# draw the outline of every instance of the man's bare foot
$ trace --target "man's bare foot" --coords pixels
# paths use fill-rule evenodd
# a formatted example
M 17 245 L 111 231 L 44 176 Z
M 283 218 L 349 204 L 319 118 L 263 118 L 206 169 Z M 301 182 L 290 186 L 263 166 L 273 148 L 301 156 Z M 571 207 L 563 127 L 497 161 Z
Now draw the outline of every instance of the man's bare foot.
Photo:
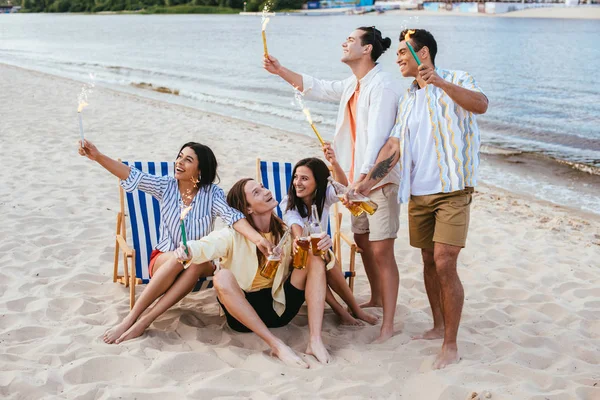
M 330 361 L 330 356 L 325 347 L 323 343 L 321 338 L 316 339 L 310 339 L 307 347 L 306 354 L 313 355 L 320 363 L 324 364 L 328 364 Z
M 361 308 L 381 307 L 382 307 L 382 303 L 381 300 L 377 301 L 376 301 L 372 299 L 367 302 L 363 303 L 358 306 Z
M 444 327 L 439 327 L 441 328 L 434 328 L 425 332 L 424 333 L 420 335 L 416 335 L 411 337 L 412 340 L 430 340 L 443 339 L 444 337 Z
M 433 364 L 433 369 L 442 369 L 449 365 L 457 363 L 460 359 L 456 345 L 452 346 L 442 346 L 441 352 L 437 356 Z
M 363 322 L 354 318 L 351 314 L 344 310 L 344 312 L 340 315 L 339 316 L 341 325 L 354 326 L 364 326 Z
M 366 322 L 371 325 L 375 325 L 378 321 L 380 319 L 376 316 L 365 311 L 361 309 L 360 309 L 355 313 L 354 313 L 357 318 L 361 320 Z
M 130 340 L 141 336 L 151 323 L 146 322 L 143 317 L 134 324 L 115 341 L 116 344 L 120 344 L 124 341 Z
M 379 344 L 383 343 L 393 336 L 393 327 L 391 328 L 387 328 L 382 326 L 380 333 L 380 336 L 371 343 L 375 344 Z
M 272 348 L 271 355 L 278 358 L 285 364 L 289 366 L 304 368 L 309 368 L 309 365 L 303 361 L 300 357 L 296 355 L 294 351 L 282 342 L 277 342 Z
M 108 344 L 112 344 L 125 332 L 132 326 L 135 321 L 129 321 L 126 317 L 122 322 L 109 329 L 104 333 L 103 337 L 103 341 Z

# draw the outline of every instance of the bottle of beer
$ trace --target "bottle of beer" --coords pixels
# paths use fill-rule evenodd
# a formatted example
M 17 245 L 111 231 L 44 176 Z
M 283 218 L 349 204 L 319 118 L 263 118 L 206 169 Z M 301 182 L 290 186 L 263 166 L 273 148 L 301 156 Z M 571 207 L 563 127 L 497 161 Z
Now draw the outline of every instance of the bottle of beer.
M 310 234 L 306 223 L 303 227 L 301 236 L 297 238 L 298 249 L 294 257 L 293 262 L 293 267 L 299 269 L 304 269 L 306 266 L 308 256 L 308 252 L 310 249 Z
M 311 210 L 310 222 L 309 226 L 310 234 L 310 238 L 313 255 L 318 256 L 322 256 L 324 253 L 324 251 L 318 249 L 318 244 L 322 237 L 322 230 L 318 214 L 317 206 L 313 203 Z
M 359 194 L 354 193 L 349 195 L 349 199 L 352 203 L 347 207 L 353 216 L 359 216 L 365 212 L 366 212 L 372 216 L 377 209 L 378 205 L 367 197 Z M 340 199 L 344 197 L 344 195 L 348 193 L 348 188 L 340 183 L 336 181 L 330 176 L 328 179 L 329 182 L 333 187 L 336 192 L 336 194 Z
M 283 253 L 283 247 L 290 233 L 289 228 L 283 235 L 276 247 L 273 250 L 271 255 L 269 255 L 265 264 L 260 271 L 260 275 L 268 279 L 273 279 L 279 266 L 281 262 L 281 257 Z

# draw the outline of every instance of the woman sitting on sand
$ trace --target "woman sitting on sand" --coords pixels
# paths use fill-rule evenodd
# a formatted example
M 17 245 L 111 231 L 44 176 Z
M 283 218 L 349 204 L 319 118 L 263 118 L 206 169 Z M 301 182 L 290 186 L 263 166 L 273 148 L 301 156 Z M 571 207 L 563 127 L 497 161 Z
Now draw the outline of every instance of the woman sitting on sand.
M 156 176 L 142 172 L 104 155 L 90 142 L 86 140 L 83 147 L 79 146 L 79 153 L 98 163 L 121 180 L 121 186 L 128 192 L 138 189 L 153 196 L 160 202 L 160 233 L 158 243 L 150 256 L 149 269 L 151 280 L 131 310 L 121 323 L 106 331 L 103 338 L 106 343 L 117 343 L 140 336 L 153 321 L 192 290 L 200 277 L 212 275 L 214 267 L 210 259 L 190 265 L 186 270 L 173 254 L 181 240 L 180 217 L 182 208 L 191 207 L 186 217 L 186 232 L 189 239 L 199 239 L 213 231 L 215 218 L 218 216 L 268 254 L 271 245 L 248 223 L 243 214 L 228 205 L 225 199 L 223 190 L 213 183 L 217 177 L 217 161 L 210 147 L 194 142 L 190 142 L 183 145 L 178 153 L 175 164 L 175 176 Z M 148 308 L 161 294 L 162 298 L 152 308 Z
M 327 183 L 330 176 L 330 170 L 323 161 L 317 158 L 306 158 L 298 162 L 294 167 L 292 174 L 292 180 L 287 196 L 283 198 L 280 207 L 284 213 L 283 220 L 292 230 L 295 238 L 301 236 L 303 227 L 308 225 L 313 204 L 317 206 L 318 216 L 323 231 L 327 232 L 329 212 L 329 208 L 339 200 L 333 187 Z M 328 286 L 326 296 L 326 301 L 341 320 L 341 324 L 354 325 L 363 325 L 360 319 L 372 325 L 378 321 L 377 317 L 363 310 L 357 303 L 349 286 L 345 281 L 340 265 L 334 258 L 334 267 L 327 271 L 327 280 Z M 327 158 L 333 165 L 337 165 L 333 149 L 328 145 L 325 150 Z M 349 307 L 354 316 L 338 303 L 329 287 L 334 290 Z M 342 171 L 341 176 L 346 181 L 345 176 Z M 329 257 L 333 253 L 328 253 L 325 257 Z
M 257 333 L 271 348 L 271 353 L 289 365 L 308 367 L 306 363 L 278 338 L 270 332 L 269 328 L 285 326 L 293 319 L 306 299 L 308 310 L 309 338 L 306 353 L 313 355 L 322 363 L 329 363 L 329 355 L 322 341 L 321 330 L 324 310 L 326 286 L 326 268 L 331 268 L 333 264 L 326 266 L 322 258 L 310 254 L 305 269 L 293 269 L 291 265 L 293 242 L 289 234 L 282 244 L 281 261 L 273 278 L 265 278 L 259 273 L 267 260 L 253 243 L 230 228 L 224 228 L 198 240 L 188 242 L 189 257 L 182 246 L 176 250 L 176 255 L 195 264 L 200 264 L 220 257 L 222 269 L 215 273 L 213 283 L 226 316 L 228 325 L 235 331 Z M 288 228 L 273 212 L 278 204 L 270 191 L 252 179 L 246 178 L 237 182 L 228 193 L 227 200 L 231 206 L 242 211 L 252 226 L 274 243 L 278 243 Z M 323 233 L 317 247 L 322 250 L 330 248 L 332 242 L 330 237 Z

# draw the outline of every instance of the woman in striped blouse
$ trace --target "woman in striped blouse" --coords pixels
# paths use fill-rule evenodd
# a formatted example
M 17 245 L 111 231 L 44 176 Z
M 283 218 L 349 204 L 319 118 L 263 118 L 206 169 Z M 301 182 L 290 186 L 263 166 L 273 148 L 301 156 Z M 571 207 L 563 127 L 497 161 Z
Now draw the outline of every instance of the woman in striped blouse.
M 122 187 L 128 192 L 138 189 L 155 197 L 160 202 L 160 230 L 159 241 L 150 258 L 149 269 L 151 280 L 129 313 L 121 323 L 106 331 L 103 338 L 106 343 L 117 343 L 140 336 L 155 319 L 191 291 L 200 277 L 212 275 L 213 266 L 209 259 L 204 263 L 193 264 L 185 270 L 182 265 L 174 255 L 174 251 L 182 240 L 179 225 L 182 208 L 191 208 L 185 218 L 187 235 L 190 240 L 197 240 L 210 233 L 214 228 L 216 215 L 252 242 L 267 255 L 272 245 L 252 227 L 241 213 L 227 204 L 223 190 L 213 183 L 217 178 L 217 162 L 213 152 L 209 147 L 194 142 L 184 143 L 177 156 L 175 166 L 175 176 L 156 176 L 142 172 L 134 167 L 130 167 L 103 154 L 90 142 L 86 140 L 79 148 L 79 153 L 98 163 L 121 180 Z M 148 307 L 162 294 L 162 298 L 152 308 Z

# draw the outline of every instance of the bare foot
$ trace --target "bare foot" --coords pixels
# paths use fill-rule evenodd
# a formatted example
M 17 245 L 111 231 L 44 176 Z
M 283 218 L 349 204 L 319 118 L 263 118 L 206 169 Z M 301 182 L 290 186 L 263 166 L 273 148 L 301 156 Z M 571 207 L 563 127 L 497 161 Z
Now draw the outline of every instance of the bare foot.
M 300 357 L 296 355 L 294 351 L 282 342 L 279 342 L 273 346 L 271 351 L 271 355 L 278 358 L 285 364 L 289 366 L 304 368 L 309 368 L 309 365 L 303 361 Z
M 380 319 L 376 316 L 365 311 L 361 309 L 359 309 L 359 311 L 355 313 L 355 316 L 359 319 L 366 322 L 371 325 L 375 325 L 378 321 Z
M 310 339 L 307 347 L 306 354 L 313 355 L 320 363 L 324 364 L 328 364 L 330 361 L 330 356 L 325 347 L 320 337 L 319 339 L 311 340 Z
M 116 344 L 120 344 L 124 341 L 130 340 L 141 336 L 150 324 L 148 323 L 142 318 L 134 324 L 115 341 Z
M 341 325 L 354 326 L 364 326 L 363 322 L 354 318 L 351 314 L 346 311 L 344 311 L 341 316 L 339 314 L 340 319 L 340 323 Z
M 441 351 L 436 358 L 433 364 L 433 369 L 442 369 L 449 365 L 457 363 L 460 359 L 456 345 L 452 346 L 443 346 Z
M 132 326 L 135 321 L 131 322 L 126 318 L 119 324 L 109 329 L 104 333 L 103 337 L 103 341 L 108 344 L 112 344 L 125 332 Z
M 382 307 L 382 303 L 381 300 L 377 301 L 376 301 L 372 299 L 367 302 L 363 303 L 358 306 L 361 308 L 381 307 Z
M 380 336 L 371 343 L 375 344 L 379 344 L 383 343 L 393 336 L 393 328 L 386 328 L 382 326 L 380 333 Z
M 441 328 L 434 328 L 425 332 L 424 333 L 420 335 L 416 335 L 411 337 L 412 340 L 430 340 L 443 339 L 444 337 L 444 327 L 439 327 Z

